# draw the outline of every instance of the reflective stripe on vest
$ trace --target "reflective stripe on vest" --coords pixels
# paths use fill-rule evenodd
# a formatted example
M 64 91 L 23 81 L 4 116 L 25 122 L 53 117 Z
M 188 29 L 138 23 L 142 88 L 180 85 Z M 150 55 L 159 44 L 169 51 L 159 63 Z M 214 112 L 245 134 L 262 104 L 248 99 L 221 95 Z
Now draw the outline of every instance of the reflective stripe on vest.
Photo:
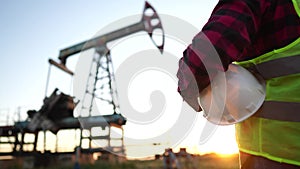
M 300 113 L 295 111 L 296 110 L 300 110 L 300 103 L 285 102 L 269 101 L 265 101 L 262 106 L 254 115 L 256 117 L 260 117 L 275 120 L 285 121 L 296 122 L 300 122 Z
M 255 71 L 263 77 L 263 79 L 267 80 L 272 78 L 276 78 L 282 76 L 284 76 L 292 74 L 300 73 L 300 55 L 295 55 L 297 56 L 286 57 L 273 60 L 266 62 L 261 63 L 250 67 L 247 69 L 253 69 L 251 70 Z
M 293 56 L 276 59 L 265 62 L 251 66 L 246 69 L 248 69 L 252 72 L 254 72 L 260 76 L 265 80 L 270 80 L 268 79 L 276 78 L 289 75 L 294 74 L 300 73 L 300 55 L 295 55 L 297 56 Z M 259 117 L 277 120 L 297 122 L 300 122 L 300 113 L 295 112 L 295 110 L 300 110 L 300 103 L 296 102 L 289 102 L 269 101 L 265 101 L 263 105 L 254 116 Z

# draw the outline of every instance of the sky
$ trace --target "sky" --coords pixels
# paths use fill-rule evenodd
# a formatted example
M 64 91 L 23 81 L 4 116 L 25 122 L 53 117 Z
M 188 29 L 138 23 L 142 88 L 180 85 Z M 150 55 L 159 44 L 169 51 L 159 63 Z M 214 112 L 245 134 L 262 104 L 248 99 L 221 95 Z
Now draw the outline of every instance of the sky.
M 47 76 L 49 67 L 48 60 L 50 58 L 57 60 L 59 52 L 62 49 L 94 37 L 101 30 L 109 30 L 116 22 L 120 25 L 127 25 L 127 23 L 119 23 L 118 21 L 131 16 L 140 16 L 144 6 L 144 0 L 134 0 L 126 1 L 116 0 L 112 1 L 96 0 L 83 1 L 63 0 L 41 1 L 37 0 L 17 1 L 3 0 L 0 6 L 0 23 L 1 27 L 0 32 L 0 44 L 1 48 L 0 67 L 1 88 L 0 89 L 0 113 L 4 114 L 9 112 L 9 118 L 17 120 L 16 113 L 19 106 L 22 120 L 26 119 L 26 111 L 30 109 L 38 110 L 42 105 L 44 97 L 52 91 L 46 87 Z M 206 1 L 202 0 L 167 0 L 163 1 L 155 0 L 149 0 L 149 2 L 163 18 L 168 18 L 168 16 L 184 21 L 199 30 L 208 19 L 210 14 L 217 2 L 217 0 Z M 206 152 L 215 151 L 224 153 L 229 152 L 228 147 L 233 151 L 236 151 L 233 126 L 225 127 L 218 127 L 215 133 L 206 143 L 199 145 L 199 131 L 202 131 L 205 120 L 201 115 L 197 116 L 197 120 L 180 145 L 184 147 L 188 147 L 190 151 L 198 152 Z M 118 56 L 128 52 L 125 56 L 129 56 L 130 52 L 134 53 L 134 49 L 139 47 L 143 48 L 143 42 L 147 46 L 152 45 L 150 40 L 145 38 L 142 35 L 135 38 L 142 38 L 136 45 L 134 41 L 127 40 L 119 41 L 113 45 L 115 50 L 111 50 L 115 68 L 118 68 L 126 58 Z M 68 91 L 73 81 L 70 77 L 65 75 L 57 70 L 51 73 L 49 84 L 52 88 L 57 85 L 62 85 Z M 179 59 L 182 55 L 182 51 L 187 44 L 183 43 L 177 48 L 172 48 L 172 36 L 166 42 L 167 53 L 171 53 Z M 131 121 L 125 128 L 125 132 L 129 133 L 128 137 L 139 128 L 138 124 L 133 125 Z M 144 76 L 137 76 L 137 82 L 132 84 L 130 90 L 136 89 L 142 81 L 145 81 Z M 134 95 L 130 95 L 130 101 L 137 106 L 143 105 L 139 99 L 135 99 Z M 176 84 L 171 77 L 172 85 L 174 92 L 170 91 L 178 101 L 179 96 L 176 92 Z M 150 76 L 154 76 L 163 80 L 169 78 L 154 71 Z M 168 123 L 159 122 L 159 123 L 148 126 L 147 130 L 154 126 L 155 127 L 163 125 L 168 129 Z M 78 59 L 71 59 L 69 65 L 73 70 L 76 66 Z M 2 122 L 6 120 L 6 115 L 2 115 Z M 166 116 L 161 118 L 164 120 L 173 115 Z M 63 85 L 57 83 L 61 82 L 60 78 L 64 81 Z M 166 85 L 164 89 L 171 89 Z M 132 44 L 135 48 L 129 48 Z M 129 25 L 135 23 L 130 21 Z M 61 77 L 55 80 L 56 76 Z M 191 41 L 193 36 L 189 36 Z

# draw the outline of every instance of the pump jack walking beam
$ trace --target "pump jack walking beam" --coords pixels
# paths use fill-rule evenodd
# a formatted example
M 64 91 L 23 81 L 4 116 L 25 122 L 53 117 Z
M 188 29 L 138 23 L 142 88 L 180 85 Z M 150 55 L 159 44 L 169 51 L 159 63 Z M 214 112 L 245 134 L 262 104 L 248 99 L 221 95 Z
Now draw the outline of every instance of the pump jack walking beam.
M 147 31 L 151 39 L 156 46 L 160 51 L 161 52 L 163 52 L 164 44 L 164 31 L 162 26 L 161 21 L 154 8 L 146 1 L 145 6 L 143 11 L 143 15 L 141 21 L 137 23 L 131 25 L 114 31 L 94 38 L 80 43 L 67 48 L 61 50 L 59 56 L 60 63 L 58 63 L 51 59 L 49 59 L 50 64 L 52 64 L 56 66 L 66 72 L 72 75 L 73 75 L 73 72 L 66 67 L 66 61 L 69 56 L 73 55 L 82 51 L 87 50 L 91 48 L 104 46 L 109 42 L 129 35 L 140 31 Z M 157 44 L 154 40 L 152 35 L 154 30 L 160 30 L 162 34 L 162 39 L 160 44 Z M 152 12 L 151 14 L 147 13 L 148 10 Z

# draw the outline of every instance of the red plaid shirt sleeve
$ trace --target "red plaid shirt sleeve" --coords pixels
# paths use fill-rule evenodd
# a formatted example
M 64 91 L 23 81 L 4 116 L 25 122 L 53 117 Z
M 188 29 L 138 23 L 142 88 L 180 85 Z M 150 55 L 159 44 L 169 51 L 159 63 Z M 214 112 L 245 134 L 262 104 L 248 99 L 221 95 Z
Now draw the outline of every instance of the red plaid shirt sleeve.
M 300 20 L 294 8 L 291 0 L 220 0 L 213 11 L 208 21 L 197 35 L 193 39 L 192 44 L 188 46 L 179 62 L 179 68 L 177 74 L 178 80 L 178 90 L 184 99 L 196 110 L 200 108 L 197 102 L 198 93 L 208 86 L 210 82 L 209 78 L 213 78 L 217 70 L 227 70 L 229 64 L 234 61 L 241 61 L 251 59 L 259 56 L 265 53 L 286 45 L 297 39 L 300 34 Z

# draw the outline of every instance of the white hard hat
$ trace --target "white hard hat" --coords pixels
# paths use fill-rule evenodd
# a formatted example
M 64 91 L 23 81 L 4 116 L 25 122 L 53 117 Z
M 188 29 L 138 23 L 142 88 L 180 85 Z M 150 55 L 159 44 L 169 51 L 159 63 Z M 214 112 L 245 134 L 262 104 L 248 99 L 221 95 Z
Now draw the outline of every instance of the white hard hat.
M 234 64 L 230 64 L 228 69 L 225 73 L 220 71 L 213 79 L 210 85 L 201 92 L 198 98 L 198 101 L 203 111 L 203 114 L 206 119 L 211 122 L 218 125 L 228 125 L 237 123 L 242 121 L 248 118 L 256 112 L 260 108 L 264 101 L 266 93 L 265 92 L 265 84 L 264 80 L 258 79 L 254 75 L 244 68 L 240 66 Z

